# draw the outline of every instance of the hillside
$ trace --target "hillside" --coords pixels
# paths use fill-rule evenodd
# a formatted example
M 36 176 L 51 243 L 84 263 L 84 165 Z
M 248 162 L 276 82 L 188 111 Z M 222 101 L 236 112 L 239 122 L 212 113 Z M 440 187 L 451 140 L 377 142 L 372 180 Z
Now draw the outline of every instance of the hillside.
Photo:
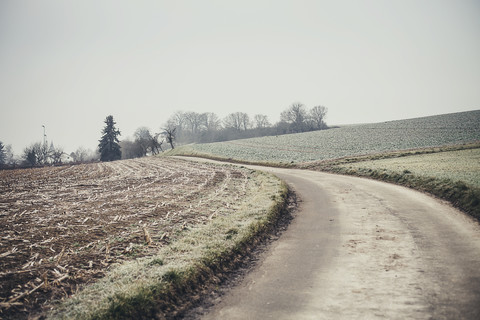
M 216 143 L 187 145 L 173 150 L 175 154 L 192 155 L 200 155 L 244 161 L 266 163 L 281 163 L 285 164 L 303 162 L 307 162 L 383 152 L 469 143 L 480 140 L 480 110 L 464 112 L 370 124 L 350 125 L 332 129 L 305 133 L 247 139 Z

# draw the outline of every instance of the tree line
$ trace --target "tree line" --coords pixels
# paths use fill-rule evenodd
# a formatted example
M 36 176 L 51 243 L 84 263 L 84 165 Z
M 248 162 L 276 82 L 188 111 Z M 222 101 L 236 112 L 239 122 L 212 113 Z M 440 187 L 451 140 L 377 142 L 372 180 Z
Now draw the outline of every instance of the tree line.
M 0 141 L 0 168 L 23 166 L 33 166 L 56 165 L 61 164 L 67 156 L 71 162 L 107 161 L 134 158 L 157 154 L 167 149 L 172 149 L 178 144 L 218 142 L 246 138 L 304 132 L 327 129 L 328 127 L 325 120 L 328 109 L 324 106 L 315 106 L 309 109 L 297 101 L 281 112 L 279 122 L 272 124 L 265 114 L 257 114 L 252 117 L 243 112 L 234 112 L 221 119 L 215 113 L 209 112 L 203 113 L 176 111 L 166 122 L 158 132 L 153 132 L 147 127 L 139 127 L 134 133 L 133 138 L 119 139 L 121 132 L 117 129 L 113 116 L 107 116 L 104 122 L 105 126 L 102 130 L 97 150 L 93 151 L 81 147 L 69 154 L 65 153 L 63 149 L 50 144 L 38 142 L 26 147 L 20 160 L 13 155 L 11 145 L 6 146 Z
M 176 128 L 176 141 L 181 144 L 192 143 L 203 143 L 218 142 L 238 139 L 272 135 L 277 135 L 327 129 L 325 119 L 328 109 L 323 106 L 318 106 L 308 109 L 301 103 L 294 103 L 280 114 L 280 121 L 272 125 L 267 116 L 263 114 L 256 114 L 252 119 L 247 113 L 241 112 L 234 112 L 221 119 L 216 114 L 212 113 L 183 112 L 179 111 L 172 115 L 168 120 L 166 124 L 166 128 Z
M 55 147 L 53 143 L 48 144 L 46 143 L 37 142 L 24 149 L 23 155 L 19 158 L 14 155 L 11 145 L 4 145 L 0 140 L 0 169 L 32 166 L 58 165 L 62 163 L 65 153 L 61 147 Z
M 140 127 L 135 131 L 133 140 L 125 139 L 119 143 L 122 150 L 122 159 L 146 156 L 148 154 L 156 154 L 166 148 L 174 148 L 174 142 L 179 144 L 219 142 L 247 138 L 303 132 L 328 129 L 325 120 L 328 109 L 324 106 L 315 106 L 309 109 L 301 103 L 293 103 L 280 114 L 280 121 L 274 124 L 270 122 L 267 116 L 263 114 L 257 114 L 252 117 L 243 112 L 230 113 L 221 120 L 215 113 L 209 112 L 202 113 L 177 111 L 170 117 L 158 133 L 152 133 L 147 127 Z

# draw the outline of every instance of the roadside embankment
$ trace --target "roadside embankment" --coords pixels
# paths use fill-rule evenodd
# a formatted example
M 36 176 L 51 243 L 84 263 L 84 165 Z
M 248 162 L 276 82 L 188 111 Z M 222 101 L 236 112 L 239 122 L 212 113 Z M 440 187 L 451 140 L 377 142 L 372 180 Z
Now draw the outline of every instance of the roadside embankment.
M 245 190 L 239 190 L 232 184 L 232 190 L 237 190 L 238 199 L 222 199 L 229 201 L 223 205 L 229 207 L 234 206 L 233 214 L 224 215 L 214 214 L 203 223 L 184 229 L 176 240 L 158 250 L 154 255 L 135 259 L 118 265 L 112 268 L 105 277 L 88 286 L 55 308 L 49 316 L 53 319 L 169 319 L 180 317 L 183 312 L 197 303 L 204 292 L 210 292 L 249 255 L 253 247 L 273 232 L 281 219 L 285 217 L 288 204 L 289 190 L 283 182 L 271 174 L 245 169 L 250 172 L 245 178 L 248 183 L 243 185 Z M 209 201 L 206 197 L 201 201 Z
M 306 168 L 329 172 L 370 178 L 401 185 L 434 195 L 439 198 L 446 200 L 456 207 L 480 220 L 480 149 L 478 144 L 452 146 L 445 148 L 436 148 L 374 155 L 341 159 L 335 161 L 306 165 Z

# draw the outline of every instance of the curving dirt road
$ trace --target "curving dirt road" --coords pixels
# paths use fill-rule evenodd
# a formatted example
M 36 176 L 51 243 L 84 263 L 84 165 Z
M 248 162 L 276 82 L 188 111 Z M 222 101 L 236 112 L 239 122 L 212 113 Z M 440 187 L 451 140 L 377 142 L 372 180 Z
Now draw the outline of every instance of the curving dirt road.
M 260 262 L 245 278 L 239 286 L 234 288 L 222 298 L 221 302 L 204 315 L 203 319 L 426 319 L 480 319 L 480 228 L 478 223 L 443 202 L 418 192 L 398 186 L 370 180 L 301 170 L 265 168 L 261 170 L 273 172 L 295 189 L 301 200 L 300 208 L 292 224 L 261 258 Z

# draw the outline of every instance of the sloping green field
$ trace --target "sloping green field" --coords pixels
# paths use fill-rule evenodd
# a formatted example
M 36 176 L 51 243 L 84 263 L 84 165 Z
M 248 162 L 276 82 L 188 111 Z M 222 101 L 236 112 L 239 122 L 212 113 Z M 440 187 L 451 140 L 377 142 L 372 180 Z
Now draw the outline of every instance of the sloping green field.
M 443 152 L 410 156 L 353 163 L 346 165 L 340 167 L 359 170 L 362 169 L 389 172 L 393 172 L 398 174 L 407 173 L 420 177 L 426 178 L 447 179 L 456 182 L 461 181 L 469 185 L 480 188 L 480 148 L 473 149 Z
M 391 182 L 426 192 L 448 201 L 461 210 L 480 220 L 480 143 L 469 145 L 466 150 L 444 151 L 440 148 L 438 152 L 412 155 L 397 152 L 388 154 L 370 156 L 377 160 L 365 160 L 370 157 L 355 157 L 322 163 L 313 164 L 312 169 L 329 171 L 336 173 L 353 175 Z M 414 152 L 423 152 L 419 150 Z
M 199 155 L 250 162 L 281 164 L 299 163 L 333 159 L 350 156 L 354 156 L 393 151 L 469 143 L 480 140 L 480 110 L 411 119 L 370 124 L 346 126 L 327 130 L 304 133 L 239 140 L 217 143 L 188 145 L 173 150 L 174 154 L 191 155 Z

